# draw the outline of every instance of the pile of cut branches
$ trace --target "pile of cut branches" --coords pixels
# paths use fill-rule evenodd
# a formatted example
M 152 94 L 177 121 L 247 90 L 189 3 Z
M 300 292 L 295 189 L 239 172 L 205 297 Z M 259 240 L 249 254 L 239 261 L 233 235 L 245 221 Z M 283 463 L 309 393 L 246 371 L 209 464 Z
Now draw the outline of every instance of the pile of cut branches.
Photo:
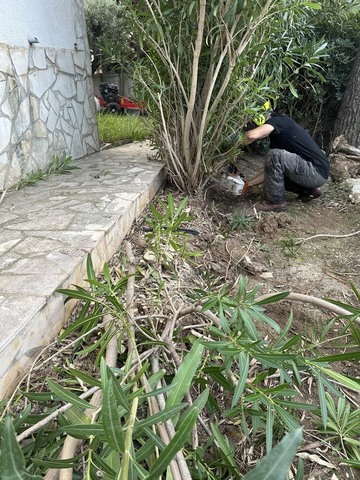
M 59 350 L 53 355 L 64 360 L 56 365 L 56 376 L 39 379 L 42 368 L 52 360 L 38 358 L 27 379 L 4 407 L 2 415 L 0 478 L 91 479 L 204 479 L 259 479 L 278 480 L 286 477 L 299 480 L 305 477 L 309 441 L 308 418 L 331 448 L 329 456 L 320 460 L 327 469 L 336 469 L 340 463 L 359 468 L 359 411 L 354 404 L 352 392 L 360 392 L 359 382 L 337 371 L 335 363 L 360 359 L 358 320 L 360 309 L 335 302 L 319 302 L 318 306 L 343 320 L 339 353 L 330 356 L 309 343 L 301 333 L 291 334 L 292 314 L 284 328 L 266 314 L 266 305 L 286 299 L 308 301 L 289 292 L 259 297 L 257 288 L 249 289 L 246 277 L 238 277 L 233 284 L 225 284 L 200 274 L 194 278 L 200 253 L 188 246 L 189 218 L 186 198 L 177 206 L 170 194 L 166 202 L 158 198 L 157 206 L 150 204 L 142 258 L 135 258 L 132 245 L 128 240 L 115 266 L 105 264 L 101 278 L 96 276 L 89 256 L 87 270 L 88 290 L 81 287 L 59 291 L 68 299 L 80 301 L 76 314 L 58 339 Z M 294 462 L 296 452 L 301 442 L 303 425 L 306 443 Z M 184 292 L 182 280 L 190 273 L 192 281 Z M 312 393 L 310 403 L 302 394 L 310 389 Z M 71 352 L 71 356 L 64 357 L 61 350 Z M 360 301 L 360 295 L 354 286 L 354 294 Z M 90 363 L 92 367 L 85 369 L 80 366 Z

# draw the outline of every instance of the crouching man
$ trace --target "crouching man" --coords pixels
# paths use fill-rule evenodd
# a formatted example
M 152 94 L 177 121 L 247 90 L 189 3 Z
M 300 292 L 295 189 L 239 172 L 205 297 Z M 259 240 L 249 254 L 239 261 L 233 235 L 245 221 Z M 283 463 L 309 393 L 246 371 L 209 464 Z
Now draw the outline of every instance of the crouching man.
M 265 162 L 264 170 L 247 182 L 249 187 L 263 183 L 266 201 L 256 208 L 261 211 L 283 211 L 287 205 L 285 190 L 290 191 L 298 194 L 300 200 L 305 202 L 319 197 L 322 193 L 320 187 L 325 184 L 329 176 L 329 161 L 315 141 L 304 129 L 288 116 L 271 113 L 267 113 L 266 117 L 260 114 L 255 121 L 259 126 L 245 133 L 245 144 L 250 144 L 255 141 L 269 136 L 270 142 L 270 149 Z M 264 109 L 268 103 L 266 102 Z

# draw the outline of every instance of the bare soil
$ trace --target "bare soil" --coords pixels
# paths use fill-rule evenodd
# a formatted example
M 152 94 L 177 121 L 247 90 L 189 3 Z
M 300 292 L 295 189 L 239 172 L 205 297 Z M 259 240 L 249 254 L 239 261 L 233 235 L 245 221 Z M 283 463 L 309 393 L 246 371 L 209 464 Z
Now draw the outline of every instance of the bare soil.
M 360 286 L 360 235 L 351 235 L 360 230 L 360 206 L 351 204 L 346 191 L 342 186 L 330 182 L 323 187 L 323 195 L 319 198 L 307 203 L 300 202 L 295 194 L 287 193 L 288 207 L 285 212 L 256 212 L 256 205 L 263 200 L 262 187 L 255 187 L 249 190 L 246 196 L 235 196 L 224 191 L 215 185 L 208 188 L 204 199 L 190 198 L 190 214 L 195 217 L 192 227 L 198 229 L 200 234 L 194 243 L 206 252 L 203 258 L 207 268 L 214 269 L 214 273 L 221 274 L 226 281 L 241 273 L 246 274 L 251 284 L 260 285 L 260 293 L 290 290 L 294 292 L 335 299 L 347 303 L 357 302 L 350 284 Z M 249 155 L 239 160 L 239 168 L 243 177 L 249 178 L 262 168 L 264 158 L 258 155 Z M 294 306 L 309 322 L 314 323 L 314 307 Z M 248 222 L 240 222 L 245 214 L 248 218 Z M 316 235 L 324 235 L 309 240 L 308 238 Z M 304 326 L 304 317 L 301 318 L 301 326 Z M 309 311 L 310 318 L 305 314 Z

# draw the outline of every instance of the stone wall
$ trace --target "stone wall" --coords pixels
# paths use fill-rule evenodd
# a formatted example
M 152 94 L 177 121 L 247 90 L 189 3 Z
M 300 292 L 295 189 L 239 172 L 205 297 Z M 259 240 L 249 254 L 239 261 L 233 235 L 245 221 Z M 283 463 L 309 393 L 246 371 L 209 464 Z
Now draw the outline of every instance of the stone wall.
M 0 191 L 10 188 L 28 173 L 48 166 L 54 154 L 60 155 L 64 152 L 76 159 L 99 150 L 99 143 L 92 83 L 90 59 L 87 44 L 81 1 L 77 0 L 73 5 L 77 16 L 73 26 L 73 48 L 47 46 L 45 37 L 37 44 L 22 46 L 0 42 Z

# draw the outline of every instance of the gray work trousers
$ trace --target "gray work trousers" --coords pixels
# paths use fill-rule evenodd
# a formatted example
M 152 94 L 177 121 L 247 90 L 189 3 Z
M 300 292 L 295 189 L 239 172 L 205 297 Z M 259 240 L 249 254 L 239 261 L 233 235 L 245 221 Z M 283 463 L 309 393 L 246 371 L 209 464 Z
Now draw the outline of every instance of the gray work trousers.
M 325 184 L 327 180 L 320 175 L 312 163 L 303 159 L 299 155 L 280 149 L 271 149 L 266 159 L 264 173 L 264 191 L 266 199 L 273 203 L 282 203 L 285 199 L 285 190 L 293 191 L 299 194 L 309 192 L 314 188 L 319 187 Z

